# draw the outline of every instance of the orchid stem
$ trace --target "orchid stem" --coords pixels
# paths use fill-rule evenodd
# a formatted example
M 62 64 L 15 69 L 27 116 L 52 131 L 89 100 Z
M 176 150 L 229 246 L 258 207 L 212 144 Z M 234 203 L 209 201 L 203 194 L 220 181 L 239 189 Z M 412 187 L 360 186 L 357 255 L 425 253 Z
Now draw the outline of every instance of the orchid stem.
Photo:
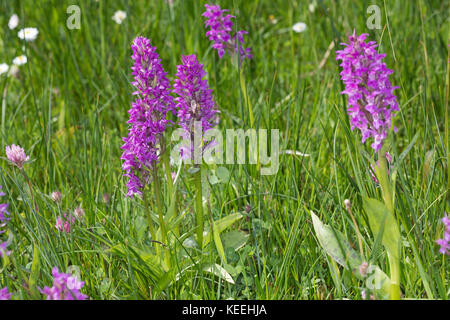
M 156 237 L 156 235 L 154 229 L 153 222 L 151 216 L 148 198 L 147 195 L 146 190 L 144 190 L 143 195 L 144 205 L 146 213 L 147 219 L 147 221 L 152 239 L 153 240 L 157 240 Z M 157 250 L 158 252 L 158 249 Z
M 381 188 L 384 201 L 387 208 L 395 218 L 394 207 L 392 191 L 390 182 L 388 174 L 388 170 L 387 165 L 386 156 L 384 151 L 380 150 L 378 153 L 378 159 L 379 163 L 377 172 L 378 178 Z M 390 268 L 391 276 L 391 289 L 390 300 L 400 300 L 400 262 L 399 257 L 400 247 L 397 252 L 388 252 L 388 256 Z M 399 248 L 400 246 L 400 239 L 399 241 Z
M 204 222 L 203 217 L 203 205 L 202 194 L 201 173 L 201 169 L 198 165 L 197 167 L 198 171 L 194 173 L 194 182 L 196 190 L 196 198 L 195 196 L 196 204 L 197 235 L 197 239 L 198 245 L 200 250 L 202 250 L 203 244 L 203 226 Z
M 158 177 L 157 172 L 156 170 L 153 170 L 153 174 L 155 189 L 155 194 L 158 213 L 160 224 L 162 240 L 163 244 L 167 244 L 167 239 L 164 219 L 163 215 L 164 207 L 163 209 L 163 204 L 161 198 L 161 190 Z
M 164 165 L 167 182 L 168 191 L 169 197 L 169 199 L 171 199 L 173 190 L 173 183 L 171 171 L 170 166 L 170 160 L 169 155 L 167 151 L 164 139 L 162 139 L 161 142 L 161 149 L 163 164 Z
M 158 175 L 156 170 L 153 170 L 153 180 L 155 187 L 155 194 L 158 213 L 160 224 L 162 241 L 164 245 L 168 246 L 168 242 L 165 223 L 164 218 L 164 209 L 161 197 L 162 190 L 159 181 Z M 170 269 L 170 256 L 163 251 L 163 255 L 162 258 L 165 262 L 168 268 Z

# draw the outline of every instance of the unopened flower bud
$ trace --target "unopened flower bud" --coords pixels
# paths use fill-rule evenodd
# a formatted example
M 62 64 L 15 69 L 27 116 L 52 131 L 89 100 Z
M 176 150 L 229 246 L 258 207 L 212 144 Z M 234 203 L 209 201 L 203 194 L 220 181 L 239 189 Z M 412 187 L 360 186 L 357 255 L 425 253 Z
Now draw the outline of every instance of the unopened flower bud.
M 109 204 L 110 200 L 110 195 L 107 193 L 106 192 L 103 196 L 103 200 L 105 204 Z
M 345 208 L 348 210 L 352 209 L 351 208 L 351 203 L 349 199 L 345 199 L 344 202 Z
M 78 219 L 82 219 L 83 218 L 85 214 L 84 210 L 80 207 L 77 207 L 76 209 L 75 207 L 74 214 Z
M 363 300 L 366 300 L 367 296 L 366 291 L 364 290 L 361 291 L 361 296 Z
M 53 201 L 59 204 L 62 200 L 62 196 L 61 192 L 57 191 L 53 191 L 55 192 L 52 192 L 51 197 L 52 201 Z
M 359 271 L 362 276 L 365 277 L 367 274 L 368 268 L 368 264 L 367 262 L 363 262 L 359 267 Z

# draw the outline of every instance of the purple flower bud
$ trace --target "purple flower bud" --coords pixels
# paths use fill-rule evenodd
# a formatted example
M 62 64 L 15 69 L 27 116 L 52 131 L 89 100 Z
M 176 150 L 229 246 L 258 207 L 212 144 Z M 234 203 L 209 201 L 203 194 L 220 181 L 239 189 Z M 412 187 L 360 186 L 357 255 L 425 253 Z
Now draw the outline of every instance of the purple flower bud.
M 349 37 L 349 43 L 342 43 L 345 47 L 343 50 L 337 51 L 337 59 L 343 62 L 339 65 L 344 68 L 341 73 L 341 79 L 345 85 L 345 89 L 342 93 L 348 95 L 348 113 L 351 118 L 351 129 L 357 128 L 361 131 L 363 144 L 369 138 L 375 139 L 371 146 L 376 151 L 380 150 L 387 135 L 387 131 L 391 126 L 391 118 L 393 113 L 399 110 L 396 96 L 392 93 L 397 87 L 392 86 L 389 80 L 389 75 L 394 72 L 388 68 L 382 61 L 386 54 L 378 54 L 376 50 L 377 45 L 375 41 L 364 42 L 368 34 L 364 34 L 357 36 L 355 32 Z
M 78 208 L 75 208 L 74 213 L 75 217 L 81 220 L 84 216 L 85 215 L 85 211 L 80 207 L 76 207 Z
M 369 266 L 367 262 L 363 262 L 359 267 L 359 271 L 362 276 L 365 277 L 367 275 L 368 267 Z

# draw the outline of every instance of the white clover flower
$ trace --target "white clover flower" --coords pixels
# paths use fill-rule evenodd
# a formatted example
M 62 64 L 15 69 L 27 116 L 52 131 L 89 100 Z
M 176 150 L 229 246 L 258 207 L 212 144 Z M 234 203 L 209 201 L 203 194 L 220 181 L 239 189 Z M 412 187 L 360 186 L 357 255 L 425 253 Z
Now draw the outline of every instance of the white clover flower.
M 119 10 L 115 12 L 112 18 L 117 24 L 121 24 L 123 21 L 127 16 L 126 12 L 121 10 Z
M 27 63 L 27 57 L 25 55 L 21 55 L 13 59 L 13 64 L 17 66 L 19 66 L 23 65 Z
M 8 21 L 8 25 L 9 29 L 13 30 L 14 29 L 18 26 L 19 22 L 19 19 L 17 15 L 15 14 L 13 14 L 10 18 L 9 23 Z
M 294 24 L 292 28 L 293 31 L 299 33 L 300 33 L 306 30 L 307 27 L 305 23 L 301 22 L 297 22 L 299 23 Z
M 0 75 L 4 73 L 8 72 L 9 68 L 9 66 L 5 63 L 1 63 L 0 66 Z
M 36 39 L 39 32 L 37 28 L 23 28 L 25 29 L 21 29 L 18 33 L 18 37 L 23 40 L 29 41 L 33 41 Z

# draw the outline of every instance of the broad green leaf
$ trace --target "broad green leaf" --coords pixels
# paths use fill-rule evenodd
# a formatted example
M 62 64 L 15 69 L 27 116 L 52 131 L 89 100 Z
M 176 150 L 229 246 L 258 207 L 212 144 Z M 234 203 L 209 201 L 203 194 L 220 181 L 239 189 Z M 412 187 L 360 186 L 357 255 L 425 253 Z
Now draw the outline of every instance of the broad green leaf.
M 209 176 L 209 183 L 212 185 L 219 183 L 219 180 L 216 175 L 212 174 L 213 175 Z
M 30 276 L 29 279 L 29 286 L 33 299 L 39 299 L 40 295 L 39 291 L 37 287 L 37 281 L 39 277 L 40 273 L 40 264 L 39 249 L 37 245 L 35 243 L 33 250 L 33 259 Z
M 243 231 L 238 230 L 234 230 L 225 233 L 221 235 L 222 242 L 225 249 L 230 248 L 234 249 L 236 251 L 243 247 L 246 243 L 249 237 L 249 234 Z
M 198 248 L 198 245 L 196 240 L 192 237 L 189 237 L 185 239 L 182 244 L 184 246 L 182 247 L 189 248 Z
M 328 257 L 327 256 L 327 261 L 329 268 L 330 269 L 332 278 L 338 293 L 338 295 L 342 295 L 342 284 L 340 272 L 337 264 L 332 258 Z
M 210 265 L 203 268 L 203 271 L 211 273 L 224 280 L 232 284 L 236 284 L 231 276 L 224 268 L 217 264 L 212 264 L 214 265 Z
M 363 198 L 364 206 L 365 211 L 368 216 L 370 226 L 374 236 L 378 237 L 380 232 L 382 232 L 382 243 L 386 249 L 394 258 L 398 259 L 398 253 L 401 239 L 400 234 L 395 217 L 393 215 L 382 202 L 372 198 Z
M 162 291 L 169 287 L 175 278 L 174 269 L 172 269 L 167 272 L 165 272 L 158 282 L 157 285 L 157 289 L 158 287 L 159 291 Z
M 230 177 L 230 172 L 224 167 L 218 167 L 216 170 L 217 177 L 219 178 L 222 183 L 227 183 Z
M 374 291 L 378 298 L 383 299 L 390 299 L 391 283 L 390 279 L 378 266 L 370 264 L 368 267 L 368 272 L 365 283 L 367 288 L 374 290 Z M 361 278 L 361 276 L 358 277 Z M 358 273 L 360 276 L 359 272 Z
M 358 269 L 363 261 L 359 255 L 344 238 L 344 236 L 337 230 L 333 230 L 330 226 L 322 224 L 319 218 L 312 212 L 311 213 L 314 229 L 320 244 L 325 250 L 336 262 L 345 267 L 350 266 L 352 269 L 352 271 Z
M 140 263 L 133 265 L 134 268 L 138 268 L 144 272 L 147 270 L 155 281 L 159 281 L 163 275 L 164 271 L 162 267 L 162 263 L 159 257 L 151 252 L 147 252 L 141 249 L 129 245 L 125 247 L 123 244 L 118 244 L 110 248 L 111 252 L 118 254 L 124 257 L 131 255 L 135 256 L 136 258 L 140 260 Z
M 214 221 L 212 225 L 213 229 L 213 234 L 214 242 L 216 246 L 216 248 L 221 258 L 224 263 L 228 263 L 227 262 L 225 254 L 219 232 L 217 226 L 215 222 Z
M 313 221 L 313 225 L 315 232 L 320 244 L 332 259 L 348 270 L 350 268 L 353 275 L 362 280 L 365 280 L 367 287 L 373 290 L 380 299 L 388 299 L 390 294 L 390 279 L 378 266 L 370 264 L 368 267 L 368 272 L 367 277 L 362 276 L 359 271 L 359 267 L 363 261 L 359 254 L 355 251 L 338 230 L 333 230 L 330 226 L 322 224 L 319 218 L 311 211 L 310 213 Z
M 234 213 L 216 221 L 215 220 L 215 225 L 217 229 L 219 235 L 227 228 L 242 218 L 244 216 L 240 213 Z M 212 234 L 211 230 L 209 231 L 208 231 L 204 237 L 203 246 L 206 246 L 212 239 Z

